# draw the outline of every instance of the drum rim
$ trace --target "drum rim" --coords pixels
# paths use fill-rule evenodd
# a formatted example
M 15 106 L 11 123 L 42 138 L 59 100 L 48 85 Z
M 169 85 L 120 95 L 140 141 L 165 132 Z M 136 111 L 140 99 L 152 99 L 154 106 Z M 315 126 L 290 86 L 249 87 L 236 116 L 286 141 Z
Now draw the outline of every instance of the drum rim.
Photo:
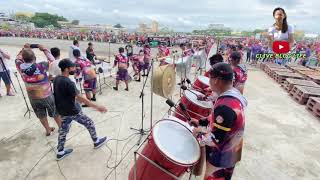
M 186 92 L 184 92 L 185 97 L 191 102 L 196 105 L 201 107 L 205 109 L 212 109 L 213 105 L 212 106 L 209 100 L 208 103 L 209 105 L 210 103 L 210 107 L 205 107 L 205 106 L 194 103 L 194 101 L 189 98 L 186 94 Z M 198 91 L 192 89 L 189 91 L 196 92 L 197 92 L 201 94 L 201 95 L 205 95 L 204 94 Z M 187 93 L 189 93 L 193 95 L 193 93 L 189 92 Z
M 163 119 L 155 123 L 153 127 L 157 125 L 159 123 L 163 121 L 173 121 L 171 122 L 177 123 L 181 125 L 187 129 L 191 134 L 192 136 L 195 140 L 196 143 L 197 141 L 198 147 L 198 153 L 199 151 L 198 155 L 197 159 L 199 159 L 195 162 L 190 164 L 186 164 L 177 162 L 166 155 L 159 147 L 154 137 L 155 137 L 154 132 L 155 131 L 152 131 L 152 135 L 154 143 L 155 143 L 156 147 L 163 156 L 171 162 L 177 165 L 183 166 L 186 167 L 190 167 L 194 165 L 199 162 L 201 156 L 201 152 L 200 145 L 198 141 L 193 135 L 191 131 L 190 131 L 188 127 L 187 127 L 181 123 L 177 121 L 175 121 L 171 119 Z
M 187 56 L 185 57 L 181 58 L 183 57 L 178 58 L 175 62 L 176 65 L 183 64 L 185 64 L 190 61 L 191 56 Z
M 209 84 L 210 78 L 207 77 L 202 75 L 200 75 L 196 78 L 199 79 L 200 82 L 208 86 L 210 86 L 210 82 Z M 207 79 L 208 79 L 207 83 L 208 81 L 208 84 L 202 80 Z

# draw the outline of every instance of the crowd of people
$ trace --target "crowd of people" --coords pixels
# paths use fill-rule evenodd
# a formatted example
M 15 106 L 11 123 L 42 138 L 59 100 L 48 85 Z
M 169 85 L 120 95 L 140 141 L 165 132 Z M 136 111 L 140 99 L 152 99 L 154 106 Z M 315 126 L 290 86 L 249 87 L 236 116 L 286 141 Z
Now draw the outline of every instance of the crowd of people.
M 284 60 L 280 59 L 271 58 L 266 54 L 274 54 L 271 47 L 269 47 L 269 40 L 260 40 L 247 38 L 243 40 L 235 39 L 230 39 L 222 40 L 219 47 L 220 51 L 225 51 L 224 57 L 226 58 L 229 57 L 232 50 L 239 50 L 244 58 L 243 59 L 244 62 L 254 65 L 258 62 L 273 62 L 284 65 L 289 62 L 300 64 L 304 66 L 320 66 L 320 41 L 299 41 L 294 43 L 292 48 L 290 52 L 290 57 Z
M 37 28 L 32 30 L 15 28 L 16 29 L 3 30 L 5 29 L 0 29 L 0 37 L 19 37 L 28 38 L 51 39 L 71 40 L 86 41 L 100 42 L 121 43 L 127 43 L 143 45 L 147 42 L 156 41 L 163 42 L 167 45 L 173 46 L 185 42 L 197 39 L 203 39 L 203 36 L 197 37 L 199 36 L 188 36 L 180 34 L 171 35 L 165 36 L 160 36 L 156 34 L 138 33 L 135 32 L 131 33 L 120 31 L 116 33 L 112 31 L 93 30 L 83 31 L 76 30 L 70 29 L 57 29 L 51 30 L 53 29 Z

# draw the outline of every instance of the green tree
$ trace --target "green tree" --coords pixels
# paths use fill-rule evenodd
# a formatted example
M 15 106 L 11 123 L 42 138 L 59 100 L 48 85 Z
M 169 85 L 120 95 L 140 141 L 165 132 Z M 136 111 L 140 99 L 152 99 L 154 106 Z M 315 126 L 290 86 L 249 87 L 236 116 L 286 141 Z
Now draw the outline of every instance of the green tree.
M 262 29 L 256 29 L 252 32 L 255 34 L 262 33 L 262 32 L 266 32 L 266 30 Z
M 58 21 L 67 21 L 67 19 L 61 16 L 49 14 L 50 13 L 37 13 L 31 18 L 31 22 L 33 22 L 34 23 L 36 27 L 43 28 L 47 26 L 52 25 L 55 27 L 59 27 L 60 29 L 60 24 L 59 26 Z
M 117 24 L 112 27 L 116 28 L 120 28 L 119 29 L 124 27 L 120 24 Z
M 250 31 L 242 31 L 241 34 L 243 36 L 249 37 L 253 35 L 254 35 L 254 33 Z
M 79 25 L 80 21 L 78 20 L 74 20 L 70 23 L 73 25 Z
M 19 15 L 14 15 L 14 19 L 16 19 L 18 21 L 26 22 L 30 22 L 31 20 L 31 18 L 27 16 L 22 14 L 17 14 Z
M 5 30 L 9 30 L 10 29 L 10 25 L 7 23 L 2 23 L 0 26 L 1 29 Z

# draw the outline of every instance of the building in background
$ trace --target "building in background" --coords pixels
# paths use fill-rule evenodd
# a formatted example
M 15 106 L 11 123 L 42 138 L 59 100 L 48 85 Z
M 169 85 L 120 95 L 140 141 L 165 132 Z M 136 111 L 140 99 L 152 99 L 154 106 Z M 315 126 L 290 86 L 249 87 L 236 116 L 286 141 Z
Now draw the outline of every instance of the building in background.
M 157 21 L 155 20 L 152 21 L 151 29 L 152 33 L 158 33 L 159 29 L 159 25 Z
M 209 24 L 208 29 L 210 29 L 223 30 L 225 28 L 224 25 L 225 24 Z
M 157 21 L 155 20 L 154 19 L 151 23 L 151 27 L 150 27 L 145 23 L 143 22 L 138 25 L 137 31 L 140 33 L 158 33 L 159 31 L 159 25 Z
M 150 31 L 150 28 L 148 28 L 147 24 L 143 23 L 140 23 L 138 29 L 137 28 L 138 32 L 142 33 L 146 33 Z
M 5 13 L 1 12 L 0 12 L 0 23 L 7 22 L 12 22 L 15 20 L 11 18 Z

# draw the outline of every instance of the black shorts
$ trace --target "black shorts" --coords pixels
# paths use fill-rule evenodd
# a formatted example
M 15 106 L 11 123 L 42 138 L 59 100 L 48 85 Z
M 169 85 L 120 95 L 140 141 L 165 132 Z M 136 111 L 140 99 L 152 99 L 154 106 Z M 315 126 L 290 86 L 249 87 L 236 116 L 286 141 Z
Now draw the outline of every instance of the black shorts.
M 5 85 L 10 85 L 11 80 L 10 75 L 10 71 L 3 71 L 5 72 L 0 72 L 0 81 L 2 79 L 4 81 Z
M 51 95 L 46 98 L 42 99 L 30 99 L 30 103 L 37 117 L 37 118 L 41 119 L 47 117 L 48 114 L 49 116 L 50 117 L 54 117 L 58 116 L 56 109 L 54 98 L 54 97 L 55 96 Z

